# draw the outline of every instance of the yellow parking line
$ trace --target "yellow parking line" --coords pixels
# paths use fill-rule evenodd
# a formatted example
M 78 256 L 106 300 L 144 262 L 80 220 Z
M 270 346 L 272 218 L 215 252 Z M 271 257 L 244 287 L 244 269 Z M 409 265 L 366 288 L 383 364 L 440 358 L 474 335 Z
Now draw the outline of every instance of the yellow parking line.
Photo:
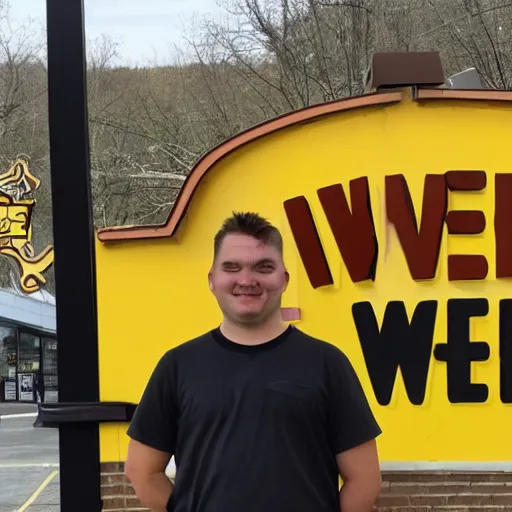
M 44 490 L 48 485 L 55 477 L 58 473 L 58 471 L 53 471 L 42 483 L 38 488 L 23 505 L 19 508 L 18 512 L 24 512 L 37 498 Z

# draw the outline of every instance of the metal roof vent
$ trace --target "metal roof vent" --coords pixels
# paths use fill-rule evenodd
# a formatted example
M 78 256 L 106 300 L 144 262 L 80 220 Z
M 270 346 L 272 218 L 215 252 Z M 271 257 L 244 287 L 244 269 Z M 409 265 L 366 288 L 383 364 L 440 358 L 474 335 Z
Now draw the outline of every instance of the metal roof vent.
M 476 69 L 473 67 L 460 72 L 455 74 L 447 78 L 442 88 L 457 89 L 461 90 L 464 89 L 468 89 L 473 90 L 480 89 L 484 89 L 480 75 Z

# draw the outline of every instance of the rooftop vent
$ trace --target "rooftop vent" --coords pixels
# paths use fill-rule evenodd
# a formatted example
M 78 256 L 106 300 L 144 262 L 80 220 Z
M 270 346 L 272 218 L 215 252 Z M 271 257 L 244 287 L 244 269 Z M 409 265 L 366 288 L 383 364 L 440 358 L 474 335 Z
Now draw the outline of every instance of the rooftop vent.
M 455 74 L 447 78 L 443 86 L 444 88 L 455 89 L 465 89 L 476 90 L 484 88 L 482 82 L 480 75 L 475 68 L 471 68 Z
M 414 86 L 440 86 L 445 83 L 445 79 L 443 69 L 439 52 L 396 52 L 394 53 L 376 53 L 373 57 L 371 67 L 367 75 L 367 87 L 372 90 L 378 90 L 401 87 Z

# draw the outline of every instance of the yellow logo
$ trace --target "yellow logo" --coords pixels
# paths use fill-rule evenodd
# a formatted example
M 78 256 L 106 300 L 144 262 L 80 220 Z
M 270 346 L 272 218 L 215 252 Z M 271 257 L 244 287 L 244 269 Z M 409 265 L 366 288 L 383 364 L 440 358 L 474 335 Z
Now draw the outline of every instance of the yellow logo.
M 27 162 L 20 157 L 6 173 L 0 175 L 0 253 L 15 259 L 20 269 L 20 283 L 24 293 L 32 293 L 39 290 L 47 282 L 43 274 L 52 264 L 54 259 L 54 253 L 52 245 L 47 247 L 37 256 L 31 242 L 32 238 L 32 229 L 31 222 L 33 209 L 35 205 L 35 199 L 27 199 L 28 196 L 39 188 L 41 181 L 30 173 Z

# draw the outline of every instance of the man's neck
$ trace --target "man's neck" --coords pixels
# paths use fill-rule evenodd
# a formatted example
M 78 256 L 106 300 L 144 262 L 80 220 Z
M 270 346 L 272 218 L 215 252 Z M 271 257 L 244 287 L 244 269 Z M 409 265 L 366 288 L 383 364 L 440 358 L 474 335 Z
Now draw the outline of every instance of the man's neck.
M 272 340 L 280 335 L 287 329 L 287 325 L 279 317 L 275 319 L 259 326 L 246 326 L 233 323 L 226 319 L 224 319 L 220 327 L 221 333 L 228 339 L 234 342 L 245 345 L 258 345 Z

